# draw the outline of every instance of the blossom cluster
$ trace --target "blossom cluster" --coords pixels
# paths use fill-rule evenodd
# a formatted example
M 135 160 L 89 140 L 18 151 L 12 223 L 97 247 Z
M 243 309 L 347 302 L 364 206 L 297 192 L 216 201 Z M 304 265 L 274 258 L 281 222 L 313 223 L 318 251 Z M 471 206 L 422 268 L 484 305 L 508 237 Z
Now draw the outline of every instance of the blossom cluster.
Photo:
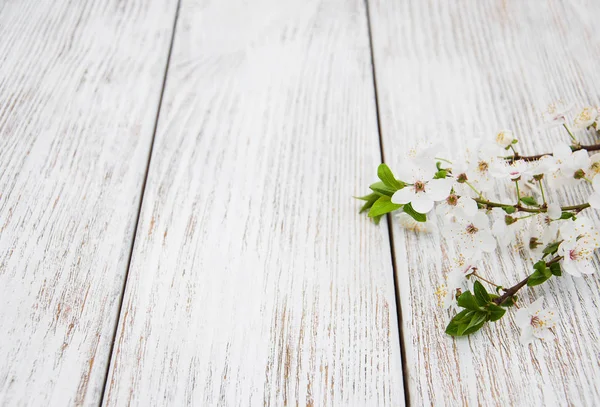
M 600 209 L 600 153 L 589 154 L 600 150 L 600 145 L 582 145 L 576 136 L 578 130 L 600 131 L 600 111 L 593 107 L 584 107 L 569 120 L 570 106 L 559 102 L 550 106 L 543 115 L 545 127 L 563 126 L 569 137 L 569 142 L 556 143 L 551 152 L 526 157 L 518 151 L 518 139 L 511 130 L 501 130 L 492 140 L 479 142 L 459 155 L 451 155 L 443 145 L 430 145 L 418 152 L 413 151 L 393 173 L 384 163 L 378 169 L 379 182 L 371 185 L 371 194 L 360 198 L 367 202 L 361 208 L 377 221 L 388 212 L 397 211 L 399 223 L 406 228 L 422 232 L 437 230 L 437 223 L 429 219 L 436 215 L 441 222 L 441 234 L 459 255 L 455 266 L 448 272 L 446 287 L 438 291 L 444 307 L 460 310 L 449 323 L 446 332 L 454 336 L 468 335 L 478 330 L 488 321 L 496 321 L 504 315 L 507 307 L 517 306 L 516 321 L 522 328 L 521 342 L 528 343 L 535 338 L 548 339 L 552 337 L 551 329 L 556 325 L 556 311 L 542 308 L 542 297 L 528 307 L 520 306 L 516 293 L 521 287 L 538 285 L 563 272 L 576 277 L 594 273 L 593 254 L 600 245 L 600 235 L 593 221 L 580 212 L 588 208 Z M 534 268 L 524 280 L 509 289 L 480 276 L 483 261 L 490 253 L 507 246 L 517 247 Z M 589 195 L 585 201 L 574 205 L 565 205 L 558 199 L 550 199 L 564 188 L 578 184 L 589 185 Z M 491 293 L 486 290 L 479 280 L 495 288 Z

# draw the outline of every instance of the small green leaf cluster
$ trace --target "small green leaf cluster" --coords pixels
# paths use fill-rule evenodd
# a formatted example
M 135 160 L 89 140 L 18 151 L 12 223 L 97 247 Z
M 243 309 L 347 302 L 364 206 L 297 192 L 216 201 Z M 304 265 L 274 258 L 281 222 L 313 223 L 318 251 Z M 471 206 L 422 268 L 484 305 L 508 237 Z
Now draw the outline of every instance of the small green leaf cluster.
M 553 276 L 562 276 L 561 264 L 557 262 L 562 258 L 560 257 L 556 257 L 547 263 L 545 259 L 546 257 L 556 255 L 559 247 L 562 241 L 553 242 L 547 245 L 542 251 L 543 255 L 542 259 L 534 264 L 534 271 L 530 276 L 527 285 L 531 287 L 539 285 L 545 282 Z
M 446 328 L 446 333 L 452 336 L 465 336 L 473 333 L 481 329 L 486 322 L 499 320 L 505 313 L 503 306 L 509 306 L 513 304 L 512 301 L 498 305 L 493 300 L 499 297 L 497 295 L 488 293 L 479 281 L 475 281 L 473 289 L 473 293 L 466 291 L 459 296 L 458 301 L 458 305 L 465 309 L 455 315 Z
M 427 219 L 426 215 L 416 212 L 412 207 L 410 203 L 404 205 L 392 203 L 391 198 L 395 192 L 406 187 L 406 183 L 400 180 L 396 179 L 389 167 L 385 164 L 380 164 L 377 171 L 377 174 L 380 181 L 370 185 L 371 193 L 367 195 L 356 198 L 366 202 L 361 208 L 359 213 L 368 212 L 368 216 L 373 219 L 377 225 L 383 216 L 388 213 L 401 209 L 418 222 L 425 222 Z
M 561 266 L 558 262 L 552 263 L 546 263 L 543 259 L 534 264 L 534 272 L 530 276 L 526 284 L 531 287 L 539 285 L 547 281 L 550 277 L 555 276 L 561 276 L 562 274 Z

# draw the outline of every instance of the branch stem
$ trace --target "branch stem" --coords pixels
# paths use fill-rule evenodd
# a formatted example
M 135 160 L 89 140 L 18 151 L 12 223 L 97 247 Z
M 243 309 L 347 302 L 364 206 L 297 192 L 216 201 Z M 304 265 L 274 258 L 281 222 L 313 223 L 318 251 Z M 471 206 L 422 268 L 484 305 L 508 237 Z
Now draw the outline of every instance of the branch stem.
M 526 161 L 536 161 L 545 156 L 552 156 L 552 153 L 545 153 L 541 154 L 528 156 L 523 156 L 519 154 L 515 154 L 511 156 L 504 157 L 508 162 L 512 163 L 519 160 Z M 588 152 L 600 150 L 600 144 L 586 145 L 581 145 L 577 144 L 577 145 L 571 147 L 572 151 L 586 150 Z
M 546 197 L 545 199 L 545 194 L 543 186 L 543 183 L 541 179 L 538 180 L 538 181 L 540 189 L 543 202 L 544 206 L 548 205 L 547 204 Z
M 504 290 L 504 294 L 497 298 L 492 301 L 498 305 L 500 305 L 508 299 L 512 297 L 522 288 L 527 284 L 529 279 L 532 276 L 530 275 L 515 285 L 509 288 Z M 555 263 L 561 260 L 564 256 L 558 256 L 547 262 L 546 261 L 546 266 L 550 266 Z
M 479 275 L 475 272 L 474 272 L 470 274 L 479 279 L 495 287 L 499 287 L 501 286 L 484 278 Z
M 574 145 L 574 146 L 578 146 L 579 144 L 578 140 L 575 137 L 570 129 L 566 124 L 567 123 L 563 123 L 563 126 L 567 131 Z
M 529 208 L 525 207 L 520 204 L 515 205 L 488 201 L 484 199 L 474 198 L 476 202 L 489 208 L 499 207 L 500 208 L 508 207 L 512 207 L 521 212 L 534 213 L 543 213 L 547 212 L 547 208 L 543 207 L 539 208 Z M 590 203 L 583 203 L 581 204 L 561 207 L 561 211 L 575 211 L 579 212 L 582 210 L 590 207 Z

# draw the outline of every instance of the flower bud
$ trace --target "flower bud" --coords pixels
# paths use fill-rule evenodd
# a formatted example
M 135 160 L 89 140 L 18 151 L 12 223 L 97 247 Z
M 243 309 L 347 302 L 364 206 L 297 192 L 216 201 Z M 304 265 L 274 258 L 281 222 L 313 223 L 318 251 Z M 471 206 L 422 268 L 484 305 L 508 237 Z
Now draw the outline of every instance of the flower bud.
M 539 241 L 536 237 L 532 237 L 531 239 L 530 237 L 529 247 L 531 250 L 535 250 L 535 249 L 543 244 L 544 243 L 539 242 Z

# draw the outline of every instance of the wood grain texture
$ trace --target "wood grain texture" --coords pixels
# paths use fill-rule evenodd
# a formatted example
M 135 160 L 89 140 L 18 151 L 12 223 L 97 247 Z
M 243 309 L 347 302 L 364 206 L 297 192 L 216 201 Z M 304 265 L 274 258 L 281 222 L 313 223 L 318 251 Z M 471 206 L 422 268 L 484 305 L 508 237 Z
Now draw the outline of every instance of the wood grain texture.
M 370 7 L 384 152 L 392 167 L 399 167 L 405 148 L 429 140 L 445 141 L 456 148 L 472 141 L 475 136 L 493 137 L 499 129 L 514 129 L 524 153 L 545 152 L 558 140 L 566 140 L 561 130 L 538 132 L 539 113 L 551 102 L 559 98 L 583 104 L 598 104 L 600 45 L 597 22 L 600 17 L 600 3 L 591 1 L 558 2 L 476 1 L 445 2 L 441 1 L 398 2 L 370 0 Z M 556 331 L 557 340 L 525 347 L 518 342 L 519 331 L 511 314 L 468 339 L 454 340 L 443 333 L 450 314 L 438 307 L 434 291 L 442 284 L 451 253 L 440 253 L 440 241 L 437 235 L 424 236 L 406 232 L 395 225 L 393 230 L 406 349 L 410 400 L 413 405 L 496 405 L 500 406 L 569 405 L 598 405 L 600 401 L 600 308 L 598 275 L 577 279 L 567 276 L 524 294 L 523 302 L 545 294 L 547 305 L 559 308 L 561 321 Z M 505 285 L 514 284 L 527 275 L 531 265 L 523 262 L 519 255 L 508 251 L 487 260 L 485 275 Z M 571 203 L 587 197 L 581 190 L 562 197 L 562 202 Z
M 365 7 L 361 0 L 227 1 L 182 1 L 159 125 L 105 397 L 105 405 L 180 405 L 275 406 L 404 405 L 403 386 L 389 241 L 385 225 L 378 227 L 356 214 L 359 204 L 353 199 L 373 177 L 373 170 L 380 159 Z
M 0 406 L 93 405 L 99 403 L 107 369 L 111 345 L 117 322 L 119 301 L 131 246 L 172 31 L 176 2 L 166 1 L 86 1 L 3 1 L 0 6 Z

